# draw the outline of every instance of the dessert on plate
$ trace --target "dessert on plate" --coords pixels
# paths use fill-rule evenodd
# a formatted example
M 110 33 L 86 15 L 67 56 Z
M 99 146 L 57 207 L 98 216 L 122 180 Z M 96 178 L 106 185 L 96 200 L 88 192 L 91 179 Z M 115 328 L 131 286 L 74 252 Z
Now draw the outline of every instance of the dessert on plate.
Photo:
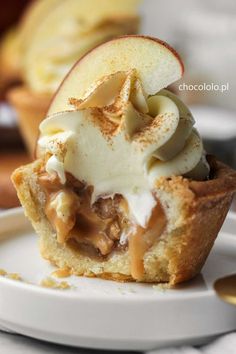
M 12 177 L 20 200 L 40 239 L 40 249 L 43 257 L 59 267 L 68 269 L 74 274 L 124 281 L 163 282 L 174 284 L 187 280 L 199 273 L 211 249 L 229 208 L 236 185 L 236 172 L 205 153 L 201 138 L 196 130 L 191 112 L 179 98 L 164 88 L 183 76 L 183 64 L 178 54 L 167 44 L 157 39 L 143 36 L 125 36 L 110 41 L 95 48 L 78 61 L 62 83 L 52 101 L 46 119 L 40 124 L 40 134 L 37 145 L 37 160 L 16 170 Z
M 9 90 L 7 97 L 18 112 L 21 130 L 30 151 L 33 152 L 37 138 L 39 124 L 45 115 L 53 94 L 66 74 L 77 60 L 87 52 L 99 44 L 118 36 L 126 34 L 134 34 L 138 32 L 139 24 L 138 7 L 140 0 L 38 0 L 30 5 L 18 27 L 4 39 L 0 53 L 0 61 L 2 65 L 2 72 L 6 73 L 5 77 L 13 77 L 21 81 L 20 85 Z

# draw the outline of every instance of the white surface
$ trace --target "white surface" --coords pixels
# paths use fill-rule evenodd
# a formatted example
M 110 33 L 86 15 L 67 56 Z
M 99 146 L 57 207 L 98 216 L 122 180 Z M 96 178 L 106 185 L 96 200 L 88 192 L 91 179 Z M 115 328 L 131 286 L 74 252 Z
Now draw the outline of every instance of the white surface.
M 234 232 L 236 223 L 235 216 L 230 215 L 206 264 L 201 275 L 194 280 L 172 290 L 164 291 L 154 289 L 152 285 L 128 284 L 117 283 L 103 280 L 71 277 L 65 280 L 74 285 L 74 289 L 66 291 L 40 288 L 37 284 L 44 278 L 49 275 L 53 269 L 47 262 L 40 258 L 37 247 L 37 239 L 23 216 L 22 211 L 18 209 L 5 213 L 0 216 L 0 267 L 10 272 L 18 272 L 29 284 L 0 277 L 0 324 L 14 331 L 34 337 L 54 342 L 78 346 L 98 348 L 149 350 L 163 345 L 194 344 L 206 341 L 218 334 L 236 329 L 236 312 L 233 307 L 224 303 L 216 297 L 212 287 L 212 282 L 217 278 L 235 271 L 236 257 L 236 244 Z
M 203 138 L 211 139 L 216 140 L 225 140 L 229 139 L 236 138 L 236 112 L 230 111 L 216 107 L 207 106 L 201 105 L 192 105 L 190 109 L 196 122 L 196 126 L 200 133 Z
M 13 108 L 9 105 L 5 103 L 0 103 L 0 126 L 9 127 L 15 127 L 16 125 L 16 113 Z
M 236 350 L 235 351 L 236 345 L 236 333 L 232 333 L 221 337 L 209 344 L 200 348 L 195 348 L 187 346 L 183 346 L 178 348 L 168 348 L 164 349 L 156 350 L 146 353 L 147 354 L 235 354 Z
M 144 0 L 141 5 L 143 17 L 141 34 L 148 34 L 166 41 L 177 49 L 184 61 L 185 67 L 185 72 L 184 81 L 188 83 L 189 75 L 192 83 L 205 83 L 225 84 L 229 83 L 229 90 L 223 93 L 219 91 L 206 91 L 198 98 L 203 102 L 207 102 L 213 105 L 235 110 L 236 106 L 235 94 L 236 90 L 236 63 L 235 59 L 236 53 L 235 39 L 236 9 L 236 5 L 235 0 L 207 0 L 203 1 L 195 0 Z M 196 92 L 197 96 L 202 92 Z
M 99 351 L 91 349 L 79 348 L 58 345 L 53 343 L 50 343 L 19 335 L 15 334 L 11 334 L 0 332 L 0 348 L 1 354 L 105 354 L 103 351 Z M 109 352 L 111 351 L 105 353 L 108 354 L 135 354 L 128 352 Z

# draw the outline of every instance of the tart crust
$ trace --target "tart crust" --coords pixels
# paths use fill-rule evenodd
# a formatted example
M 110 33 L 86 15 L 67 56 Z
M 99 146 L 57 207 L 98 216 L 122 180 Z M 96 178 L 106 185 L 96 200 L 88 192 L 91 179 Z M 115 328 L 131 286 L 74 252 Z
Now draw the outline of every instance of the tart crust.
M 194 181 L 178 176 L 170 178 L 160 178 L 156 184 L 155 194 L 165 211 L 168 223 L 166 229 L 149 250 L 145 253 L 143 261 L 145 271 L 141 282 L 167 282 L 173 285 L 190 279 L 200 272 L 212 247 L 229 209 L 236 186 L 236 172 L 227 166 L 211 157 L 207 158 L 211 167 L 211 179 L 207 181 Z M 42 161 L 38 160 L 30 164 L 19 168 L 12 175 L 13 182 L 17 190 L 18 196 L 25 210 L 25 214 L 30 220 L 39 238 L 40 250 L 43 257 L 60 268 L 68 268 L 72 274 L 82 275 L 90 277 L 98 277 L 120 281 L 135 281 L 131 275 L 130 268 L 130 258 L 128 250 L 121 252 L 114 252 L 107 260 L 98 261 L 81 254 L 76 250 L 70 248 L 65 244 L 61 245 L 57 242 L 55 232 L 44 213 L 44 209 L 46 197 L 38 182 L 38 173 L 41 167 Z
M 47 111 L 51 100 L 51 94 L 34 92 L 30 90 L 24 85 L 20 85 L 20 86 L 13 88 L 7 93 L 7 97 L 9 101 L 13 106 L 18 114 L 18 120 L 21 133 L 29 153 L 30 153 L 33 157 L 39 133 L 39 126 L 41 122 L 45 117 Z

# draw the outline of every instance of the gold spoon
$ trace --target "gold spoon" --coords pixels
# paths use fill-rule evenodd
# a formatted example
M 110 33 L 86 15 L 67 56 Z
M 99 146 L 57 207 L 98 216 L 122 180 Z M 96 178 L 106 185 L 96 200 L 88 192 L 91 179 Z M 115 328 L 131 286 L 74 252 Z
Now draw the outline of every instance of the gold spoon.
M 218 296 L 224 301 L 230 304 L 236 305 L 236 274 L 231 274 L 233 275 L 226 276 L 215 281 L 214 286 L 214 288 Z

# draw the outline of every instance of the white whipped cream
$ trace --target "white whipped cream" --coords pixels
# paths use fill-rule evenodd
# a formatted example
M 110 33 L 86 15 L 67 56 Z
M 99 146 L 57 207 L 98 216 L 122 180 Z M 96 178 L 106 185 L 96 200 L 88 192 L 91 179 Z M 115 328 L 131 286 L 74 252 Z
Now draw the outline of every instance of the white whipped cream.
M 207 177 L 210 168 L 204 158 L 204 151 L 200 136 L 193 127 L 194 123 L 193 117 L 187 107 L 173 94 L 166 90 L 162 90 L 154 96 L 147 98 L 137 77 L 132 71 L 127 73 L 123 72 L 106 77 L 96 85 L 82 101 L 72 101 L 77 110 L 63 112 L 50 116 L 40 124 L 41 136 L 38 143 L 40 156 L 49 153 L 53 155 L 48 161 L 47 167 L 48 171 L 58 171 L 59 178 L 63 178 L 62 169 L 62 163 L 65 170 L 79 180 L 94 187 L 92 201 L 100 197 L 119 193 L 127 200 L 131 214 L 136 223 L 143 227 L 146 226 L 156 202 L 152 194 L 157 180 L 163 176 L 186 175 L 191 178 L 191 171 L 199 180 Z M 104 94 L 109 86 L 114 99 Z M 56 161 L 55 156 L 60 156 L 60 162 Z M 107 97 L 110 102 L 105 102 Z
M 126 193 L 123 195 L 124 197 L 127 201 L 129 208 L 131 214 L 134 218 L 135 223 L 143 227 L 144 229 L 147 224 L 151 215 L 151 213 L 156 204 L 156 201 L 152 194 L 148 189 L 147 191 L 143 191 L 135 193 Z
M 66 178 L 65 173 L 64 166 L 63 162 L 59 161 L 59 159 L 54 155 L 52 155 L 48 160 L 45 167 L 46 171 L 48 174 L 57 173 L 57 174 L 59 178 L 61 183 L 64 184 L 66 183 Z
M 54 208 L 58 217 L 59 218 L 64 222 L 66 223 L 70 217 L 70 209 L 68 206 L 68 200 L 66 194 L 62 191 L 55 196 L 55 197 L 51 203 L 51 208 Z

